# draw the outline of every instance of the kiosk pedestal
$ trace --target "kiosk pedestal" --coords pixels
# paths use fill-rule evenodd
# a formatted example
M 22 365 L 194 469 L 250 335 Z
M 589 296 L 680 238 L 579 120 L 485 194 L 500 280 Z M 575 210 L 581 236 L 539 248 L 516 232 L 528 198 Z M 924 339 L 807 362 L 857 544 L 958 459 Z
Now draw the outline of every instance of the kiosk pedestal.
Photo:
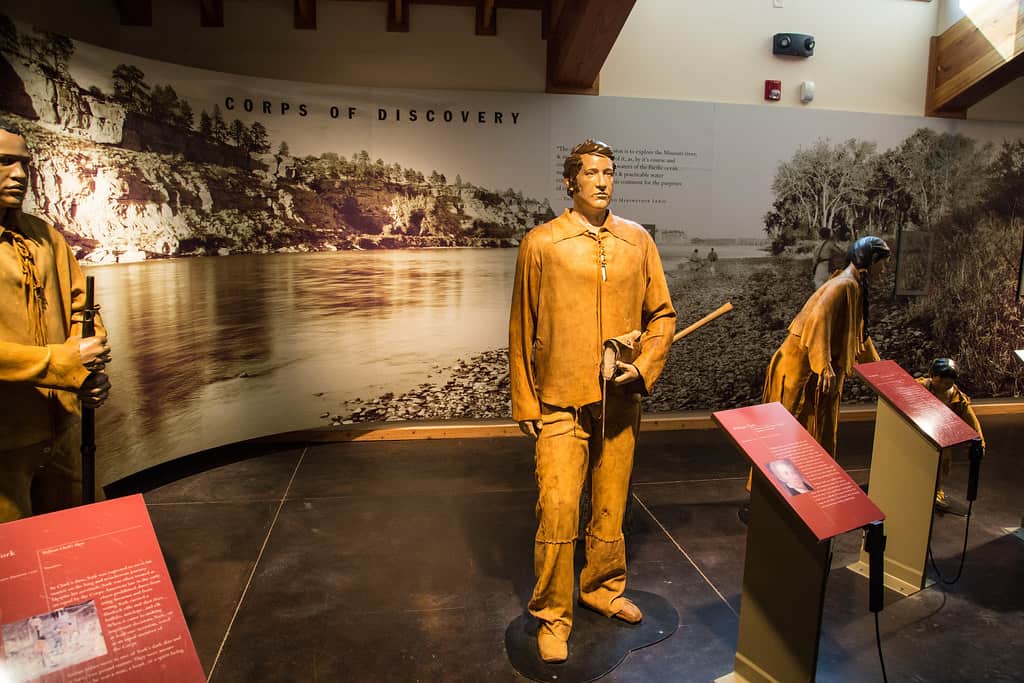
M 886 514 L 886 544 L 884 586 L 905 595 L 911 595 L 926 587 L 927 576 L 926 565 L 942 451 L 978 438 L 978 434 L 892 360 L 856 365 L 854 371 L 879 394 L 868 491 L 871 499 Z M 867 577 L 868 554 L 862 549 L 860 559 L 847 568 Z
M 819 542 L 775 491 L 764 475 L 758 472 L 752 480 L 751 499 L 751 517 L 748 528 L 738 640 L 733 672 L 717 679 L 716 683 L 759 681 L 812 681 L 815 675 L 824 598 L 829 568 L 830 540 Z
M 751 517 L 748 527 L 738 641 L 733 672 L 715 680 L 724 683 L 813 681 L 815 677 L 826 584 L 830 565 L 831 537 L 883 519 L 883 515 L 850 478 L 779 403 L 775 403 L 714 413 L 713 417 L 754 465 L 751 494 Z

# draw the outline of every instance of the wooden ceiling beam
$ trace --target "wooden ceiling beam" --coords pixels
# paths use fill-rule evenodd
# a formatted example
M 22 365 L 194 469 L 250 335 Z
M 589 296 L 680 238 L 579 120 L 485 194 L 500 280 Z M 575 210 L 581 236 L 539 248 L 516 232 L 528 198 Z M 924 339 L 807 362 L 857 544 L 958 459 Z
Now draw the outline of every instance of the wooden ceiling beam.
M 200 23 L 201 27 L 224 27 L 224 0 L 199 0 L 200 10 Z
M 316 0 L 294 0 L 294 29 L 315 30 L 317 26 L 317 11 Z
M 497 35 L 496 19 L 496 11 L 495 0 L 477 0 L 476 7 L 475 34 L 479 36 L 493 36 Z
M 389 32 L 409 32 L 410 28 L 409 13 L 410 0 L 387 0 L 387 19 L 386 30 Z
M 599 94 L 598 78 L 601 69 L 632 9 L 636 0 L 565 0 L 549 33 L 547 59 L 547 92 Z
M 552 31 L 558 20 L 566 0 L 544 0 L 542 9 L 541 36 L 543 40 L 548 40 Z
M 965 117 L 968 109 L 1017 78 L 1024 74 L 1024 0 L 988 0 L 931 41 L 925 111 L 926 116 Z
M 152 26 L 152 0 L 117 0 L 116 4 L 119 12 L 121 25 L 128 26 Z

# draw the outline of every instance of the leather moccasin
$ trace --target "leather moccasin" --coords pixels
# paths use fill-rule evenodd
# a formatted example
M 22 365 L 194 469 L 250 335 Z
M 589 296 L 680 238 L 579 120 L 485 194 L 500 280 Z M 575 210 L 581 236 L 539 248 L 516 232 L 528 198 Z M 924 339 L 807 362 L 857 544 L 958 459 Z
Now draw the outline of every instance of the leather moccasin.
M 566 661 L 568 656 L 568 651 L 567 642 L 560 639 L 543 628 L 538 630 L 537 637 L 538 650 L 540 657 L 544 662 L 551 663 L 558 663 Z

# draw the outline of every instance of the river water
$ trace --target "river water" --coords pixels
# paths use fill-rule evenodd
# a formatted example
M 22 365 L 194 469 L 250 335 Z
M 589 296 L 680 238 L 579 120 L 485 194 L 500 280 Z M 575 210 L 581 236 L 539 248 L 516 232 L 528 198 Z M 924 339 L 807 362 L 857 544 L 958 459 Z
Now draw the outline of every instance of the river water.
M 115 355 L 108 369 L 114 389 L 109 403 L 97 412 L 99 443 L 99 480 L 105 483 L 158 462 L 239 439 L 325 425 L 319 414 L 343 412 L 343 401 L 406 391 L 429 379 L 433 367 L 452 365 L 458 358 L 507 345 L 508 310 L 516 252 L 510 249 L 418 250 L 259 255 L 167 260 L 87 268 L 96 279 L 96 295 Z
M 104 484 L 159 462 L 237 440 L 329 424 L 320 414 L 345 414 L 347 400 L 371 399 L 392 391 L 396 395 L 438 378 L 437 371 L 475 353 L 507 346 L 508 313 L 516 254 L 515 249 L 440 249 L 259 255 L 163 260 L 87 268 L 96 279 L 97 296 L 115 355 L 108 369 L 114 389 L 109 403 L 98 411 L 98 479 Z M 667 273 L 686 260 L 694 245 L 670 242 L 660 248 Z M 723 258 L 763 255 L 753 247 L 717 247 Z

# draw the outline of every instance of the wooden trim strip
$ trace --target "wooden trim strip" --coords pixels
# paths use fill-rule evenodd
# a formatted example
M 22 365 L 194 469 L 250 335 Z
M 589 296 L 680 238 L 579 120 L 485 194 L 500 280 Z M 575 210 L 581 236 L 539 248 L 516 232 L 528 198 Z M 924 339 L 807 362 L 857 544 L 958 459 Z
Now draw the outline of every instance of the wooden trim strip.
M 359 441 L 379 441 L 516 437 L 521 436 L 517 423 L 502 419 L 464 421 L 368 423 L 294 431 L 255 439 L 252 443 L 289 443 L 300 442 L 313 443 Z M 711 411 L 689 411 L 681 412 L 646 414 L 641 421 L 641 432 L 703 430 L 717 429 L 711 417 Z M 982 399 L 972 403 L 978 416 L 1016 414 L 1024 414 L 1024 399 Z M 843 406 L 840 412 L 840 422 L 849 423 L 875 421 L 875 404 L 855 404 Z

